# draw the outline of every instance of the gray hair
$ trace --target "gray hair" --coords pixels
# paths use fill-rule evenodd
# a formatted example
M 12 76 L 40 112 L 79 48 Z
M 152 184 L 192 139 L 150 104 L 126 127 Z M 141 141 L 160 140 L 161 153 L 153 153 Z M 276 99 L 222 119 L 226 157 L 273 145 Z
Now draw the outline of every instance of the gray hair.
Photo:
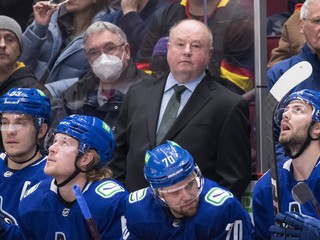
M 303 4 L 300 11 L 300 18 L 301 20 L 307 18 L 309 13 L 310 5 L 310 3 L 315 2 L 313 3 L 319 2 L 320 4 L 320 1 L 318 0 L 306 0 Z
M 88 38 L 94 33 L 106 31 L 108 31 L 118 36 L 122 43 L 123 44 L 127 44 L 127 38 L 124 32 L 117 26 L 109 22 L 97 21 L 96 21 L 88 27 L 83 36 L 83 45 L 85 45 L 87 41 Z

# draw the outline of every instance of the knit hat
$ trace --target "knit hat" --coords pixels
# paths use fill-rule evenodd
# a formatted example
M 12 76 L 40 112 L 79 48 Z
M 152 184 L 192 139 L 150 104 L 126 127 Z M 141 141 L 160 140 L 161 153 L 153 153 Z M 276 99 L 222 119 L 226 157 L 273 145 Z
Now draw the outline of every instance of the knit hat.
M 20 25 L 13 19 L 9 17 L 2 15 L 0 15 L 0 30 L 7 30 L 13 32 L 16 36 L 19 42 L 20 49 L 22 52 L 22 31 Z
M 152 53 L 153 58 L 155 56 L 166 56 L 167 54 L 167 46 L 169 38 L 167 37 L 163 37 L 159 39 L 155 46 L 153 50 L 153 55 Z

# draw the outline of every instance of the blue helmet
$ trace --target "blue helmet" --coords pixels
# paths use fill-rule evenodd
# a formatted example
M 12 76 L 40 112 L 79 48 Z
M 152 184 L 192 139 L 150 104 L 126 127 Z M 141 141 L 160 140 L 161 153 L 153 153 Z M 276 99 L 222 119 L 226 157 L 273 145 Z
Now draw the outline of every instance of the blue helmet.
M 157 147 L 151 151 L 146 151 L 145 160 L 144 173 L 146 180 L 150 183 L 151 187 L 155 189 L 160 188 L 171 186 L 185 179 L 194 172 L 195 166 L 193 158 L 188 151 L 182 148 L 176 143 L 172 141 L 167 141 L 166 143 L 161 145 Z
M 111 159 L 113 152 L 115 143 L 114 142 L 114 136 L 112 131 L 110 127 L 104 122 L 98 118 L 89 116 L 79 115 L 71 115 L 62 120 L 57 127 L 55 133 L 61 133 L 66 134 L 78 140 L 80 144 L 79 145 L 79 152 L 84 154 L 86 149 L 92 149 L 96 150 L 100 158 L 100 166 L 104 165 Z
M 50 99 L 40 90 L 33 88 L 12 88 L 5 94 L 0 98 L 0 113 L 12 112 L 14 113 L 31 115 L 37 119 L 42 118 L 46 123 L 50 123 L 50 116 L 51 108 Z
M 320 122 L 320 92 L 308 89 L 305 89 L 291 94 L 286 98 L 285 98 L 282 104 L 281 103 L 282 107 L 286 107 L 291 101 L 298 100 L 304 101 L 306 103 L 312 106 L 313 107 L 312 116 L 312 120 L 316 122 Z

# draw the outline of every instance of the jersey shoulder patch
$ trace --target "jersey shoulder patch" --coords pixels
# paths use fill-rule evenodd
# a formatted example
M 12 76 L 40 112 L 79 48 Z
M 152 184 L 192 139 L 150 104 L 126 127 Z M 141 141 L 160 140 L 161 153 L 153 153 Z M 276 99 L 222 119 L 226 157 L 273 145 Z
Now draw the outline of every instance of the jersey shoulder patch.
M 220 206 L 229 198 L 233 198 L 233 194 L 232 193 L 228 191 L 218 187 L 213 187 L 215 188 L 211 188 L 207 193 L 205 197 L 205 201 L 215 206 Z
M 99 195 L 104 198 L 110 198 L 116 194 L 120 192 L 125 192 L 125 191 L 124 187 L 120 186 L 120 185 L 113 181 L 104 181 L 96 187 L 95 192 Z
M 147 192 L 148 186 L 147 188 L 141 189 L 131 193 L 130 194 L 128 199 L 129 203 L 134 203 L 140 201 L 145 198 Z

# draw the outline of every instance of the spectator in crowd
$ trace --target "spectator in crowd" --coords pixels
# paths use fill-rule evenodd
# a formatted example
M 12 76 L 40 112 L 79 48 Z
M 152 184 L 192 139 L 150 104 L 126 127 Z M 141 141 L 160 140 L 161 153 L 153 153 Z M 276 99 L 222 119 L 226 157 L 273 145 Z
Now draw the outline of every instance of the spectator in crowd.
M 51 108 L 49 98 L 42 92 L 34 88 L 12 88 L 9 92 L 3 95 L 0 99 L 1 127 L 1 137 L 3 152 L 0 156 L 0 195 L 1 217 L 0 238 L 9 240 L 14 239 L 22 239 L 20 238 L 14 238 L 14 234 L 9 231 L 10 227 L 18 225 L 18 207 L 21 199 L 25 192 L 46 176 L 43 171 L 47 157 L 43 151 L 43 140 L 47 132 L 50 119 L 50 114 Z
M 281 126 L 279 141 L 284 147 L 291 159 L 279 162 L 278 166 L 278 170 L 280 194 L 279 204 L 281 205 L 281 213 L 290 212 L 296 212 L 304 216 L 308 215 L 312 217 L 319 218 L 313 205 L 310 201 L 303 204 L 298 203 L 293 197 L 292 192 L 293 187 L 300 182 L 303 182 L 309 186 L 312 192 L 316 193 L 316 200 L 318 205 L 320 203 L 319 192 L 320 167 L 319 162 L 320 140 L 320 92 L 307 89 L 290 94 L 282 103 L 277 111 L 278 115 L 283 117 L 278 119 Z M 275 223 L 273 207 L 272 192 L 272 187 L 270 177 L 270 172 L 267 172 L 257 183 L 254 188 L 253 197 L 253 214 L 256 231 L 257 239 L 270 239 L 271 235 L 269 227 Z M 290 238 L 280 237 L 276 239 L 292 239 Z M 317 239 L 319 238 L 302 238 L 300 239 Z M 291 238 L 295 240 L 301 238 Z
M 60 5 L 55 4 L 48 1 L 39 1 L 33 7 L 35 20 L 26 30 L 23 34 L 23 50 L 20 59 L 33 68 L 38 79 L 42 82 L 46 84 L 57 81 L 63 80 L 70 85 L 75 82 L 82 73 L 87 71 L 89 67 L 83 50 L 81 45 L 83 33 L 91 23 L 95 21 L 104 15 L 109 14 L 112 10 L 108 5 L 108 0 L 103 0 L 99 1 L 93 0 L 85 0 L 81 1 L 69 1 Z
M 130 44 L 131 52 L 131 56 L 134 61 L 141 44 L 144 35 L 151 22 L 152 17 L 156 10 L 163 6 L 167 4 L 167 0 L 121 0 L 121 10 L 115 12 L 105 16 L 102 20 L 105 21 L 111 22 L 120 27 L 125 33 L 128 39 L 128 43 Z
M 29 88 L 36 88 L 41 90 L 48 95 L 50 95 L 48 90 L 44 86 L 43 84 L 39 83 L 33 72 L 31 68 L 27 66 L 22 62 L 18 61 L 18 59 L 21 54 L 22 49 L 23 45 L 22 40 L 22 33 L 21 28 L 17 22 L 13 19 L 9 17 L 0 15 L 0 84 L 0 96 L 6 93 L 12 88 L 16 87 Z
M 248 115 L 248 104 L 243 98 L 215 82 L 206 69 L 212 54 L 212 34 L 210 29 L 200 21 L 190 19 L 186 19 L 173 26 L 170 31 L 168 47 L 168 63 L 170 67 L 170 73 L 158 79 L 145 81 L 134 85 L 128 90 L 116 124 L 116 143 L 115 156 L 109 164 L 116 178 L 124 182 L 129 191 L 137 190 L 148 185 L 143 176 L 144 156 L 146 150 L 151 149 L 167 140 L 173 140 L 186 149 L 194 156 L 196 162 L 203 171 L 204 176 L 231 190 L 236 197 L 240 198 L 250 180 L 250 125 Z M 165 111 L 168 104 L 172 111 Z M 181 106 L 179 102 L 181 97 Z
M 242 94 L 253 88 L 254 84 L 253 76 L 254 74 L 254 37 L 253 20 L 251 14 L 247 13 L 238 2 L 229 0 L 225 1 L 218 0 L 208 1 L 205 10 L 203 6 L 203 1 L 195 0 L 180 0 L 172 3 L 167 6 L 157 10 L 142 42 L 136 60 L 139 69 L 149 69 L 152 52 L 157 42 L 161 37 L 168 36 L 170 28 L 177 22 L 183 19 L 196 19 L 207 23 L 213 34 L 212 46 L 215 51 L 210 60 L 208 69 L 215 79 L 225 86 L 238 94 Z M 206 14 L 203 13 L 207 10 Z
M 272 67 L 276 63 L 280 61 L 291 57 L 295 55 L 299 54 L 305 42 L 305 36 L 301 33 L 300 28 L 301 23 L 300 16 L 300 10 L 303 3 L 299 3 L 296 8 L 294 12 L 283 25 L 281 36 L 278 47 L 272 50 L 270 59 L 268 64 L 268 68 Z M 303 1 L 301 0 L 301 2 L 305 2 Z
M 287 11 L 283 12 L 277 12 L 273 14 L 267 18 L 267 35 L 281 35 L 285 23 L 294 12 L 300 8 L 302 4 L 305 0 L 287 0 L 287 7 L 288 5 Z M 296 23 L 298 27 L 298 25 L 300 24 Z
M 68 114 L 81 114 L 95 116 L 107 122 L 110 127 L 113 128 L 121 106 L 123 101 L 124 95 L 130 86 L 143 78 L 152 78 L 142 71 L 138 70 L 132 60 L 130 60 L 130 47 L 127 41 L 126 36 L 122 30 L 113 23 L 97 21 L 90 26 L 84 34 L 83 41 L 84 48 L 88 61 L 92 68 L 86 75 L 67 89 L 62 95 L 64 105 Z
M 174 142 L 168 140 L 166 143 L 146 152 L 145 159 L 144 174 L 146 179 L 149 183 L 150 187 L 131 193 L 126 204 L 126 211 L 125 213 L 129 235 L 126 239 L 199 239 L 203 240 L 216 239 L 243 239 L 250 240 L 254 232 L 250 217 L 246 211 L 242 208 L 238 200 L 228 191 L 221 187 L 215 182 L 203 177 L 199 168 L 194 162 L 193 158 L 188 151 L 184 149 Z
M 122 234 L 121 225 L 121 219 L 124 213 L 123 203 L 127 192 L 123 186 L 111 178 L 112 174 L 105 165 L 112 155 L 114 147 L 114 139 L 112 131 L 108 125 L 99 119 L 89 116 L 75 115 L 71 115 L 61 121 L 55 130 L 52 135 L 48 133 L 48 158 L 44 170 L 47 175 L 52 176 L 46 178 L 25 194 L 19 206 L 19 225 L 23 233 L 25 239 L 91 239 L 90 230 L 86 220 L 82 213 L 73 191 L 74 185 L 78 185 L 81 191 L 91 213 L 92 219 L 100 239 L 120 239 Z
M 164 75 L 168 72 L 170 71 L 169 66 L 167 60 L 167 53 L 168 37 L 163 37 L 161 38 L 160 38 L 155 46 L 152 54 L 152 58 L 150 64 L 150 66 L 151 74 L 157 77 L 160 77 Z

